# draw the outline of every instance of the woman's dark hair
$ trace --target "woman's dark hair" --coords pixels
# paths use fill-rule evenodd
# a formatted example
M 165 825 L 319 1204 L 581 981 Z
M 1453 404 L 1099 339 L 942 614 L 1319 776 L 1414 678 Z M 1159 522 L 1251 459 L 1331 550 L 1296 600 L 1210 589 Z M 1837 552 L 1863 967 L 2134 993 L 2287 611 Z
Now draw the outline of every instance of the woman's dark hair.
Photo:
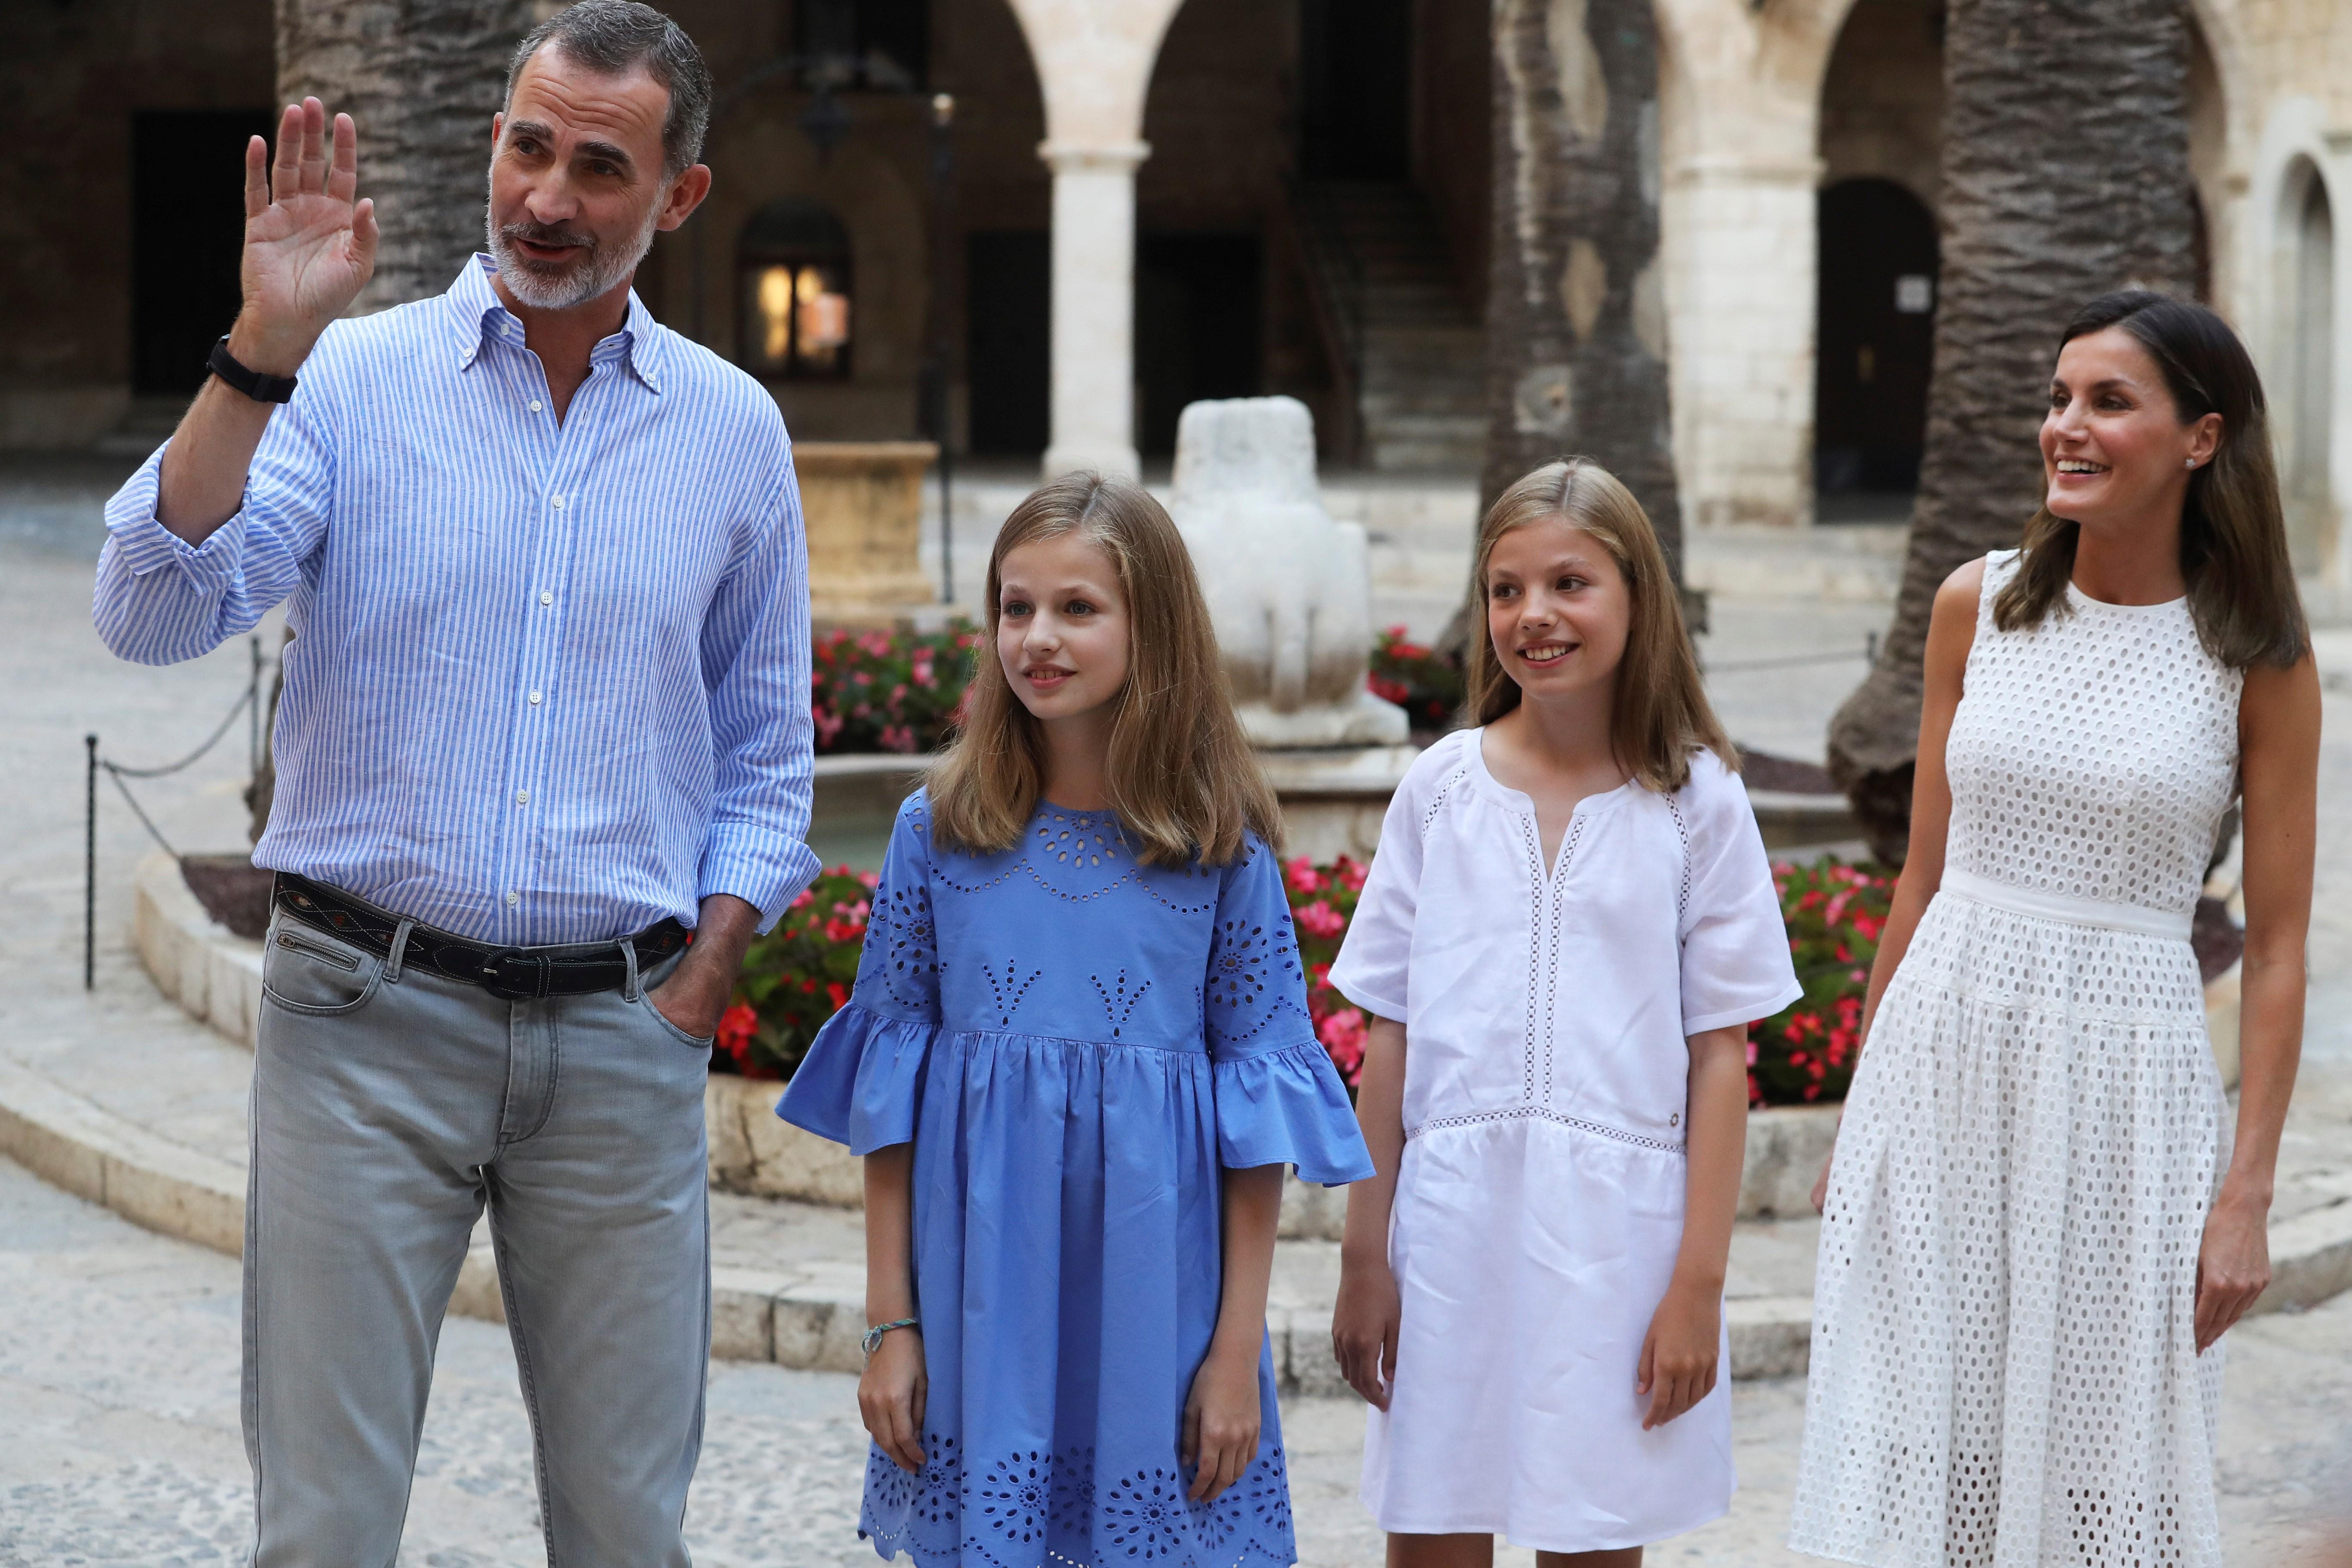
M 2113 327 L 2134 337 L 2158 367 L 2183 425 L 2217 413 L 2222 425 L 2214 458 L 2189 475 L 2179 533 L 2180 562 L 2195 626 L 2206 650 L 2231 668 L 2291 667 L 2305 655 L 2309 636 L 2292 565 L 2260 378 L 2242 342 L 2221 318 L 2203 306 L 2146 290 L 2126 289 L 2094 298 L 2069 321 L 2059 344 Z M 2064 614 L 2080 526 L 2053 514 L 2045 502 L 2025 526 L 2021 568 L 1994 599 L 1994 622 L 2003 631 L 2037 625 L 2052 613 Z

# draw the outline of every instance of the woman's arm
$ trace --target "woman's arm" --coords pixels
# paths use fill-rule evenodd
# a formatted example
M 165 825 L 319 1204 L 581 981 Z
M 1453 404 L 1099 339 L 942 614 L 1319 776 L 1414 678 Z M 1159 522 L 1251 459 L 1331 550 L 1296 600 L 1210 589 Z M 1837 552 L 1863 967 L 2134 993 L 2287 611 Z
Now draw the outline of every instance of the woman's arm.
M 1395 1366 L 1402 1304 L 1388 1260 L 1390 1224 L 1404 1141 L 1402 1116 L 1407 1037 L 1404 1024 L 1375 1016 L 1370 1018 L 1358 1091 L 1358 1121 L 1376 1169 L 1375 1176 L 1350 1186 L 1341 1254 L 1342 1273 L 1333 1327 L 1334 1352 L 1343 1377 L 1369 1404 L 1386 1410 Z
M 1637 1369 L 1636 1393 L 1651 1396 L 1643 1424 L 1645 1430 L 1669 1423 L 1705 1398 L 1717 1383 L 1722 1296 L 1742 1173 L 1748 1106 L 1747 1025 L 1734 1025 L 1691 1037 L 1686 1130 L 1686 1198 L 1683 1235 L 1675 1269 L 1645 1337 Z
M 864 1160 L 867 1278 L 866 1310 L 868 1328 L 917 1317 L 911 1262 L 911 1177 L 913 1144 L 902 1143 L 872 1152 Z M 910 1474 L 919 1472 L 924 1463 L 920 1435 L 927 1398 L 927 1380 L 920 1328 L 900 1328 L 885 1334 L 866 1364 L 857 1391 L 863 1422 L 877 1446 Z
M 2270 1281 L 2267 1229 L 2280 1140 L 2299 1060 L 2306 984 L 2305 947 L 2313 888 L 2320 692 L 2315 663 L 2309 655 L 2290 669 L 2256 668 L 2245 675 L 2240 710 L 2240 746 L 2243 806 L 2243 880 L 2246 928 L 2242 975 L 2240 1104 L 2232 1158 L 2205 1226 L 2200 1258 L 2195 1324 L 2198 1350 L 2202 1352 L 2249 1309 Z
M 1261 1433 L 1262 1413 L 1257 1373 L 1266 1333 L 1265 1312 L 1286 1166 L 1271 1165 L 1223 1171 L 1223 1277 L 1219 1316 L 1208 1352 L 1192 1383 L 1183 1415 L 1181 1458 L 1196 1470 L 1189 1496 L 1195 1501 L 1213 1500 L 1239 1478 L 1255 1458 Z
M 1981 559 L 1964 564 L 1947 578 L 1935 597 L 1924 660 L 1922 716 L 1916 756 L 1914 793 L 1906 859 L 1877 947 L 1866 989 L 1863 1016 L 1863 1037 L 1865 1044 L 1877 1007 L 1942 879 L 1951 806 L 1945 751 L 1962 689 L 1981 600 L 1985 565 Z M 1817 1212 L 1824 1206 L 1834 1146 L 1831 1160 L 1826 1160 L 1811 1195 Z

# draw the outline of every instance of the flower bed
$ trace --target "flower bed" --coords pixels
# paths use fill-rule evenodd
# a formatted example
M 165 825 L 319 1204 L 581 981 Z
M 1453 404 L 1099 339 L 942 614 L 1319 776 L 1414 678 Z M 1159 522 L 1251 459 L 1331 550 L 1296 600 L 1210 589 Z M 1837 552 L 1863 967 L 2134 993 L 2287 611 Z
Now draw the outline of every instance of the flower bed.
M 792 902 L 771 932 L 755 938 L 749 947 L 733 1001 L 719 1021 L 712 1058 L 713 1070 L 732 1071 L 755 1079 L 788 1079 L 803 1059 L 818 1029 L 849 999 L 859 963 L 877 876 L 841 867 L 824 873 Z
M 1780 1013 L 1750 1026 L 1748 1071 L 1751 1105 L 1794 1104 L 1844 1099 L 1860 1044 L 1862 1010 L 1869 973 L 1890 907 L 1895 879 L 1893 872 L 1825 858 L 1807 867 L 1782 862 L 1772 867 L 1794 965 L 1805 995 Z
M 1875 868 L 1825 859 L 1810 866 L 1778 864 L 1772 868 L 1804 997 L 1785 1010 L 1751 1026 L 1748 1051 L 1749 1101 L 1757 1106 L 1843 1100 L 1852 1075 L 1868 973 L 1891 901 L 1893 877 Z M 877 878 L 843 868 L 826 872 L 792 904 L 772 931 L 752 942 L 734 1001 L 719 1024 L 713 1069 L 764 1079 L 789 1079 L 822 1025 L 847 1000 L 854 984 Z M 1329 984 L 1328 975 L 1364 883 L 1367 868 L 1345 857 L 1321 867 L 1302 857 L 1284 864 L 1283 873 L 1308 987 L 1308 1004 L 1317 1036 L 1351 1090 L 1360 1077 L 1369 1019 Z
M 1465 674 L 1452 658 L 1409 639 L 1402 625 L 1379 631 L 1368 665 L 1367 687 L 1376 695 L 1404 709 L 1413 731 L 1442 732 L 1453 728 L 1465 698 Z
M 970 678 L 971 658 L 982 639 L 981 627 L 960 618 L 940 633 L 836 630 L 814 641 L 812 647 L 812 704 L 817 752 L 924 752 L 934 749 L 955 722 Z

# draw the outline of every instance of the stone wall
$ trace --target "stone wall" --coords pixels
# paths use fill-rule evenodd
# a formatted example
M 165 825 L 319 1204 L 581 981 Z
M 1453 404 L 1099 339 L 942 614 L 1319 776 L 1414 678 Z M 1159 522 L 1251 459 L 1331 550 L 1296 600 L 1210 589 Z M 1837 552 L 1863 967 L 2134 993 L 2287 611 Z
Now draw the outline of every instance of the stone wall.
M 141 4 L 136 0 L 82 0 L 70 5 L 25 4 L 7 6 L 0 83 L 0 284 L 9 329 L 0 345 L 0 447 L 83 446 L 112 427 L 128 409 L 131 393 L 132 258 L 131 116 L 149 110 L 268 110 L 273 96 L 271 0 L 207 0 L 202 5 Z M 238 203 L 239 172 L 223 170 L 219 200 Z M 152 236 L 143 242 L 168 246 L 170 236 Z

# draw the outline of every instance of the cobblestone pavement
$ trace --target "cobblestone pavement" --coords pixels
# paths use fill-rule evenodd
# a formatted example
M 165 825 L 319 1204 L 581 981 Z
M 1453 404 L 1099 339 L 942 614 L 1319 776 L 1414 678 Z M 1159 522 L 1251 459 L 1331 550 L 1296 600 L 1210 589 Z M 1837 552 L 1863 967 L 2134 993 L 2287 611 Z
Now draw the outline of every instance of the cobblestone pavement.
M 238 1266 L 232 1259 L 142 1231 L 0 1162 L 0 1568 L 230 1568 L 250 1542 L 250 1483 L 237 1424 Z M 864 1449 L 849 1376 L 725 1363 L 712 1365 L 706 1446 L 688 1510 L 688 1541 L 703 1568 L 845 1568 L 875 1559 L 853 1533 Z M 2231 1564 L 2273 1568 L 2346 1494 L 2345 1458 L 2352 1453 L 2352 1296 L 2305 1315 L 2262 1319 L 2233 1333 L 2221 1472 Z M 408 1568 L 514 1568 L 544 1563 L 534 1518 L 528 1432 L 504 1331 L 453 1316 L 446 1324 L 402 1563 Z M 1780 1546 L 1803 1400 L 1799 1383 L 1740 1384 L 1734 1394 L 1741 1490 L 1727 1519 L 1654 1550 L 1653 1563 L 1775 1568 L 1803 1562 Z M 1309 1568 L 1370 1568 L 1381 1560 L 1379 1538 L 1352 1498 L 1363 1418 L 1353 1401 L 1294 1401 L 1284 1411 L 1303 1563 Z M 1530 1553 L 1505 1552 L 1506 1568 L 1528 1568 Z
M 101 1096 L 125 1113 L 211 1148 L 236 1138 L 242 1105 L 185 1098 L 172 1064 L 226 1046 L 180 1016 L 151 986 L 128 951 L 129 870 L 148 847 L 144 832 L 111 793 L 100 802 L 98 992 L 79 992 L 82 733 L 98 730 L 111 754 L 137 763 L 172 759 L 201 741 L 242 686 L 246 654 L 238 644 L 170 670 L 140 670 L 112 661 L 89 627 L 89 566 L 101 536 L 95 506 L 128 465 L 71 459 L 0 466 L 0 662 L 9 684 L 0 720 L 0 931 L 10 984 L 0 988 L 0 1047 Z M 139 1230 L 0 1163 L 0 1568 L 231 1564 L 249 1531 L 248 1479 L 237 1427 L 237 1269 L 233 1260 Z M 724 1363 L 712 1368 L 709 1436 L 688 1521 L 699 1563 L 848 1564 L 874 1560 L 851 1532 L 863 1444 L 846 1377 Z M 2312 1312 L 2256 1320 L 2233 1333 L 2220 1472 L 2231 1564 L 2280 1564 L 2313 1522 L 2352 1499 L 2352 1295 Z M 446 1324 L 404 1564 L 453 1568 L 543 1562 L 531 1514 L 528 1437 L 503 1331 L 456 1317 Z M 2340 672 L 2328 700 L 2309 1062 L 2288 1155 L 2306 1166 L 2352 1166 L 2352 701 Z M 1722 668 L 1742 659 L 1835 649 L 1884 622 L 1884 608 L 1717 599 L 1710 650 L 1717 698 L 1740 740 L 1816 758 L 1822 722 L 1859 670 L 1860 659 L 1751 673 Z M 1734 1396 L 1742 1490 L 1728 1519 L 1653 1552 L 1653 1563 L 1778 1566 L 1801 1561 L 1779 1547 L 1802 1412 L 1798 1384 L 1741 1384 Z M 1301 1401 L 1285 1411 L 1304 1560 L 1318 1568 L 1370 1568 L 1380 1546 L 1352 1498 L 1362 1415 L 1349 1401 Z M 191 771 L 140 789 L 161 827 L 181 848 L 218 849 L 239 844 L 242 736 Z

